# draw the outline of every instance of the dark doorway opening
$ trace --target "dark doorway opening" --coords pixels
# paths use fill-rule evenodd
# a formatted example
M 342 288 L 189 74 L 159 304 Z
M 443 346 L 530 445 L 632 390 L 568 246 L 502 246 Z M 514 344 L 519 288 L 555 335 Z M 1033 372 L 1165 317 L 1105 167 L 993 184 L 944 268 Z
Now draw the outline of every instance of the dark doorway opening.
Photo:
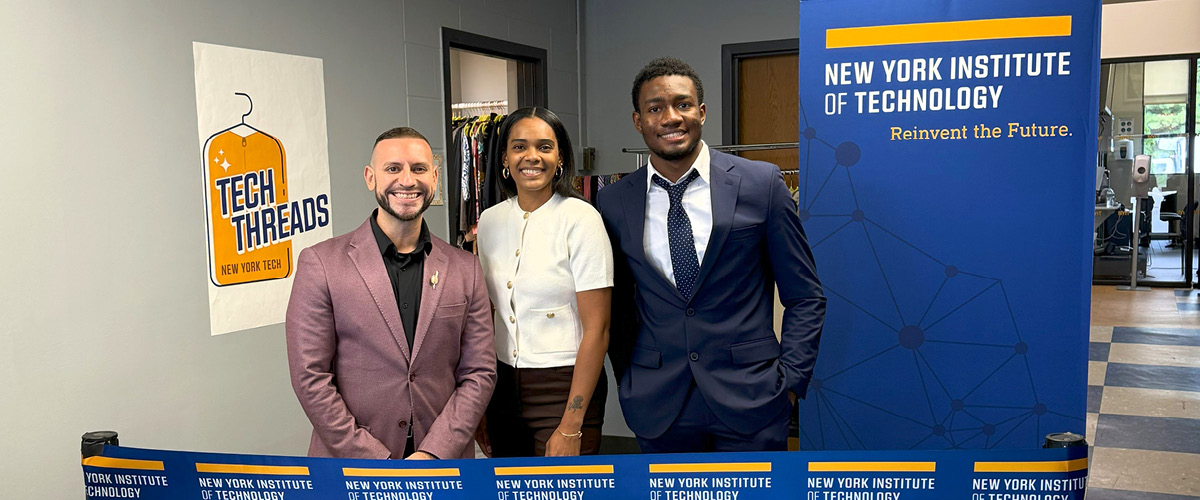
M 506 60 L 511 69 L 502 82 L 482 82 L 504 84 L 509 82 L 516 87 L 507 89 L 505 95 L 510 96 L 502 107 L 498 102 L 494 106 L 479 108 L 489 113 L 504 110 L 500 114 L 526 106 L 545 106 L 548 101 L 547 53 L 545 49 L 515 43 L 449 28 L 442 27 L 443 90 L 444 104 L 445 142 L 448 152 L 453 143 L 451 135 L 452 125 L 456 111 L 462 112 L 461 106 L 456 110 L 454 97 L 465 82 L 452 69 L 452 61 L 457 61 L 462 54 L 486 56 Z M 458 175 L 450 175 L 450 165 L 446 165 L 445 186 L 449 236 L 452 241 L 464 230 L 460 226 L 461 194 L 462 182 Z

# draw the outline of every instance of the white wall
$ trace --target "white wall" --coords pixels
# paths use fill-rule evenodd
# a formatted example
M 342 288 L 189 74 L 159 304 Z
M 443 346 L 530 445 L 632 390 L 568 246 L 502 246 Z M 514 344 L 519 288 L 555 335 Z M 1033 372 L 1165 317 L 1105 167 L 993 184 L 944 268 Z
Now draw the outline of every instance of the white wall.
M 1196 53 L 1200 51 L 1200 0 L 1155 0 L 1150 1 L 1108 4 L 1102 6 L 1101 59 Z
M 578 135 L 576 11 L 574 2 L 553 0 L 358 0 L 350 3 L 315 0 L 213 0 L 208 2 L 0 0 L 0 149 L 5 152 L 0 181 L 0 392 L 2 443 L 0 458 L 0 499 L 77 498 L 83 496 L 78 438 L 88 430 L 119 430 L 123 444 L 139 447 L 243 453 L 303 455 L 311 429 L 289 385 L 281 324 L 212 338 L 208 333 L 206 254 L 191 42 L 195 41 L 323 58 L 335 235 L 359 226 L 375 204 L 360 177 L 375 137 L 390 126 L 411 125 L 425 132 L 438 150 L 444 149 L 440 27 L 444 26 L 549 49 L 551 102 Z M 446 235 L 445 210 L 434 207 L 428 216 L 434 234 Z M 544 22 L 531 27 L 528 18 L 535 11 Z
M 462 81 L 461 100 L 471 102 L 504 100 L 508 99 L 508 61 L 504 59 L 482 55 L 464 51 L 460 51 L 459 58 L 459 66 Z

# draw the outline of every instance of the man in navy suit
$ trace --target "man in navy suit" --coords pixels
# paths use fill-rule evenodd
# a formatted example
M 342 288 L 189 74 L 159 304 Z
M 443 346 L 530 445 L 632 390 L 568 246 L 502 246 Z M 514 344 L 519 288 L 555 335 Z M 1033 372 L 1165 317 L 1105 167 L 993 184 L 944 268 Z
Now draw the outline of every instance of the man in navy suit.
M 633 124 L 651 151 L 649 164 L 599 192 L 598 204 L 613 245 L 616 268 L 610 355 L 619 383 L 619 394 L 625 418 L 644 453 L 786 450 L 791 393 L 804 397 L 815 363 L 825 310 L 825 300 L 796 207 L 777 167 L 710 150 L 700 137 L 706 111 L 701 80 L 691 67 L 676 58 L 660 58 L 650 62 L 636 77 L 633 87 Z M 774 289 L 777 284 L 785 311 L 779 341 L 773 330 Z

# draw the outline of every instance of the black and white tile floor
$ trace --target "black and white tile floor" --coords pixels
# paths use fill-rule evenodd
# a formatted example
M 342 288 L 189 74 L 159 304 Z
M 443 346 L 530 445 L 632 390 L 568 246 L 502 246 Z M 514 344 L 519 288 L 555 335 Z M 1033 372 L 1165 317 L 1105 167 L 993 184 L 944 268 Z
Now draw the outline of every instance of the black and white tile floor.
M 1091 327 L 1087 411 L 1087 440 L 1093 445 L 1087 499 L 1092 500 L 1125 499 L 1158 500 L 1200 498 L 1200 328 L 1101 326 Z M 1185 316 L 1200 313 L 1200 295 L 1193 291 L 1179 290 L 1175 294 L 1177 312 Z M 1093 308 L 1104 306 L 1093 300 Z M 1110 300 L 1121 298 L 1107 293 Z

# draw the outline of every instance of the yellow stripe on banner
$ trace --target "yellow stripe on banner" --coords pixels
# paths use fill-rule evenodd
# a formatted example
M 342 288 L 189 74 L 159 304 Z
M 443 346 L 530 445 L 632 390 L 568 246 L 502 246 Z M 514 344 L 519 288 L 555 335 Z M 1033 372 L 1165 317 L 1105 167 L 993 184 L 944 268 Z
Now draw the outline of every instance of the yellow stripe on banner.
M 1047 16 L 1039 17 L 1006 18 L 861 27 L 826 29 L 826 49 L 911 44 L 1021 38 L 1071 36 L 1071 16 Z
M 495 475 L 500 476 L 523 475 L 553 475 L 576 474 L 611 474 L 615 471 L 613 465 L 580 465 L 578 466 L 537 466 L 515 467 L 498 467 L 494 468 Z
M 807 469 L 811 472 L 935 472 L 936 462 L 810 462 Z
M 309 471 L 308 467 L 300 466 L 267 466 L 235 464 L 227 464 L 195 463 L 196 471 L 200 473 L 250 474 L 269 475 L 309 475 Z
M 82 465 L 96 467 L 122 469 L 143 470 L 164 471 L 164 463 L 161 461 L 126 459 L 114 458 L 99 456 L 94 456 L 82 459 Z
M 753 462 L 751 463 L 685 463 L 663 464 L 649 464 L 649 473 L 728 473 L 751 472 L 771 472 L 773 465 L 769 462 Z
M 1025 462 L 975 462 L 974 472 L 1030 473 L 1054 473 L 1071 472 L 1088 469 L 1088 458 L 1080 458 L 1075 460 L 1063 461 Z
M 367 468 L 342 468 L 343 476 L 354 477 L 456 477 L 460 476 L 460 469 L 456 468 L 407 469 L 389 469 Z

